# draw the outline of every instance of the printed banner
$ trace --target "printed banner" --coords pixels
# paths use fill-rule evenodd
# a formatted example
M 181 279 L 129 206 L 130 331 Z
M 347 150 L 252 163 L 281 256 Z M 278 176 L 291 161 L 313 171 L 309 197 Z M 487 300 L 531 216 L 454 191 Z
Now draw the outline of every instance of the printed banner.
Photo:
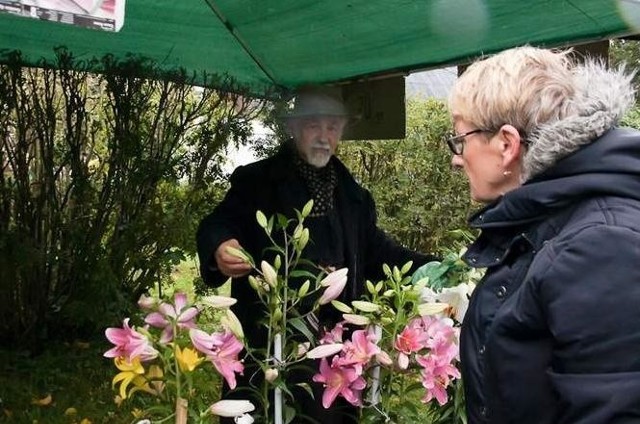
M 0 12 L 10 13 L 26 17 L 75 25 L 109 31 L 120 31 L 124 22 L 125 0 L 0 0 Z

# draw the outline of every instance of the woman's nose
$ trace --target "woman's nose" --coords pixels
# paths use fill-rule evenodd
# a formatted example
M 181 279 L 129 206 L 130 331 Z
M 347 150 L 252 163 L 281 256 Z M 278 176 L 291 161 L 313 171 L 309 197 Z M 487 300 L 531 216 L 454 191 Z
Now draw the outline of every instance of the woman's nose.
M 452 168 L 456 169 L 461 168 L 463 167 L 463 163 L 462 156 L 460 155 L 453 155 L 451 159 L 451 162 Z

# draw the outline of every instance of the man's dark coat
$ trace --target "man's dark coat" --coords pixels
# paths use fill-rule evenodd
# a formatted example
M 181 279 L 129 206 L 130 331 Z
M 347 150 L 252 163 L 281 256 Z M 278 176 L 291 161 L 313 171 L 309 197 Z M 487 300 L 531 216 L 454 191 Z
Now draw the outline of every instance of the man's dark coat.
M 207 285 L 218 286 L 228 279 L 215 269 L 214 253 L 219 244 L 231 238 L 237 239 L 242 247 L 249 252 L 258 263 L 264 256 L 264 249 L 272 245 L 256 220 L 256 211 L 260 210 L 268 217 L 279 214 L 295 219 L 294 209 L 301 211 L 310 198 L 309 191 L 294 165 L 293 146 L 289 142 L 278 153 L 270 158 L 236 169 L 230 179 L 231 187 L 223 201 L 202 221 L 197 234 L 198 251 L 201 265 L 201 274 Z M 336 171 L 335 207 L 342 229 L 344 264 L 348 269 L 348 282 L 340 298 L 344 303 L 359 298 L 363 291 L 365 279 L 376 281 L 383 278 L 382 264 L 401 266 L 412 259 L 413 269 L 435 258 L 413 252 L 400 246 L 388 237 L 377 227 L 375 205 L 370 193 L 357 184 L 344 165 L 333 156 L 331 162 Z M 262 347 L 265 339 L 258 322 L 265 314 L 256 294 L 245 277 L 232 281 L 232 296 L 239 300 L 233 309 L 243 325 L 250 345 Z M 356 422 L 343 420 L 338 410 L 345 410 L 351 416 L 354 412 L 352 407 L 339 399 L 330 410 L 324 410 L 320 405 L 320 385 L 314 387 L 316 402 L 311 404 L 304 393 L 295 399 L 304 413 L 323 423 Z M 330 306 L 325 306 L 321 318 L 329 316 L 334 322 L 340 315 Z M 238 386 L 246 385 L 250 371 L 245 370 L 245 376 L 238 380 Z M 311 375 L 296 375 L 291 377 L 310 382 Z M 334 250 L 336 246 L 316 246 L 316 249 Z M 311 232 L 310 237 L 312 244 L 315 236 Z
M 271 245 L 263 230 L 256 222 L 256 211 L 260 210 L 268 217 L 278 213 L 295 219 L 294 209 L 301 210 L 311 198 L 303 180 L 294 167 L 292 144 L 285 144 L 275 156 L 236 169 L 230 179 L 231 187 L 223 200 L 212 213 L 203 219 L 197 232 L 197 242 L 202 277 L 208 285 L 218 286 L 228 279 L 215 269 L 214 251 L 224 241 L 235 237 L 257 262 L 262 258 L 264 249 Z M 435 258 L 408 250 L 392 240 L 376 225 L 377 217 L 374 202 L 369 192 L 357 183 L 346 168 L 335 156 L 330 159 L 337 172 L 336 205 L 344 233 L 345 265 L 348 269 L 348 283 L 341 299 L 347 302 L 356 299 L 362 294 L 365 279 L 377 280 L 384 277 L 382 270 L 383 263 L 401 266 L 410 260 L 414 261 L 414 269 Z M 261 312 L 250 305 L 259 300 L 245 278 L 232 282 L 232 296 L 238 299 L 238 307 L 234 309 L 243 325 L 254 325 Z M 312 242 L 315 235 L 310 234 Z

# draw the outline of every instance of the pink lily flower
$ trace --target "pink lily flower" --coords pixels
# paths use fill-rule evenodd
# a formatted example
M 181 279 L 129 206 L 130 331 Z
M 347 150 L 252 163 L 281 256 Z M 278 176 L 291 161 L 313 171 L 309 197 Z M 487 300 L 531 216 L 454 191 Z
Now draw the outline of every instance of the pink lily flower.
M 416 352 L 423 348 L 423 342 L 424 338 L 423 334 L 423 330 L 415 327 L 407 326 L 403 330 L 397 337 L 394 346 L 395 349 L 407 355 L 413 352 Z
M 372 341 L 377 339 L 374 334 L 366 330 L 358 330 L 353 332 L 351 341 L 346 341 L 344 344 L 344 357 L 339 359 L 341 365 L 351 365 L 355 366 L 357 371 L 361 374 L 362 366 L 369 362 L 370 359 L 380 353 L 381 349 Z
M 334 326 L 334 328 L 329 331 L 325 332 L 319 342 L 321 344 L 342 343 L 342 339 L 344 330 L 344 324 L 341 322 Z
M 139 357 L 141 362 L 147 361 L 155 358 L 160 354 L 146 337 L 129 326 L 129 317 L 123 320 L 123 328 L 107 328 L 105 331 L 106 338 L 116 346 L 104 353 L 104 357 L 113 358 L 122 357 L 126 358 L 128 362 L 132 362 L 134 357 Z
M 175 293 L 174 300 L 174 304 L 163 302 L 159 307 L 157 312 L 150 313 L 145 319 L 146 323 L 154 327 L 163 329 L 159 342 L 165 344 L 173 340 L 174 336 L 174 328 L 173 324 L 175 323 L 179 329 L 191 329 L 196 328 L 195 319 L 199 311 L 194 307 L 185 308 L 187 304 L 187 297 L 185 293 Z
M 366 386 L 366 382 L 356 371 L 353 367 L 345 366 L 347 367 L 339 366 L 335 356 L 330 367 L 326 358 L 321 359 L 320 368 L 320 373 L 313 376 L 313 380 L 324 384 L 325 390 L 323 394 L 322 403 L 324 408 L 329 408 L 339 395 L 343 396 L 348 402 L 355 406 L 362 405 L 361 392 Z
M 216 369 L 225 379 L 230 388 L 234 389 L 237 383 L 235 373 L 243 374 L 244 366 L 238 358 L 239 354 L 245 346 L 229 331 L 222 333 L 215 333 L 209 334 L 201 330 L 195 329 L 191 329 L 189 333 L 192 342 L 195 348 L 206 355 L 207 359 L 211 361 Z
M 459 351 L 459 347 L 457 341 L 458 337 L 456 329 L 439 320 L 434 320 L 426 330 L 426 333 L 428 337 L 425 343 L 425 347 L 429 348 L 431 353 L 432 354 L 442 358 L 446 362 L 451 362 L 453 359 L 458 357 Z
M 421 372 L 423 386 L 426 390 L 425 397 L 421 400 L 424 404 L 435 398 L 441 407 L 447 402 L 448 398 L 446 390 L 453 378 L 458 380 L 461 376 L 459 370 L 449 362 L 445 362 L 440 358 L 434 355 L 417 356 L 416 362 L 424 368 Z

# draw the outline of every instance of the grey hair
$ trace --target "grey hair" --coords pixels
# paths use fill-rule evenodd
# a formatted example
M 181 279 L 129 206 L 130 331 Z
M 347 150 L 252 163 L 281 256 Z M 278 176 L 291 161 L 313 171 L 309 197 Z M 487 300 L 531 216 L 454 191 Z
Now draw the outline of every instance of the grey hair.
M 495 131 L 505 124 L 509 124 L 517 128 L 529 146 L 522 159 L 522 182 L 527 180 L 549 168 L 559 160 L 598 138 L 607 130 L 615 126 L 634 102 L 634 91 L 631 84 L 633 74 L 626 74 L 623 67 L 616 70 L 608 70 L 603 62 L 590 59 L 581 64 L 574 63 L 566 51 L 556 51 L 526 46 L 506 50 L 494 56 L 471 65 L 455 84 L 449 98 L 449 107 L 454 116 L 466 120 L 480 128 Z

